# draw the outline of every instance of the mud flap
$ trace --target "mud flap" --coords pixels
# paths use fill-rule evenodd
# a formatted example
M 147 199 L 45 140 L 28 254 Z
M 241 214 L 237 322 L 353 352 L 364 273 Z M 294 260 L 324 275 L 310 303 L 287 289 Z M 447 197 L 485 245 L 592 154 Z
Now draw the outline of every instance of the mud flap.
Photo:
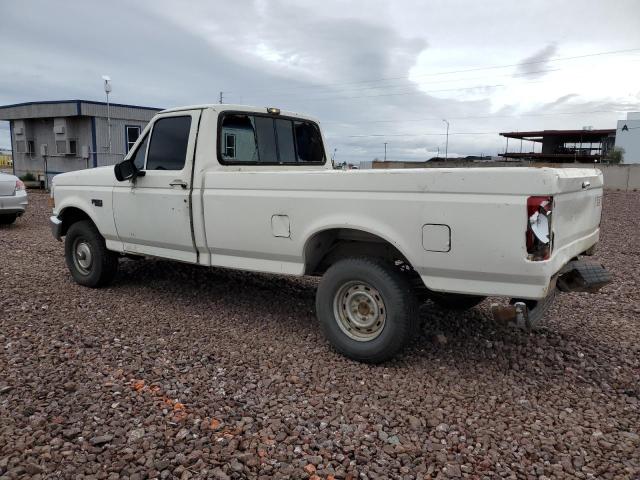
M 611 274 L 600 263 L 580 259 L 569 262 L 561 271 L 557 281 L 557 288 L 563 292 L 587 292 L 592 293 L 596 292 L 605 285 L 611 282 Z

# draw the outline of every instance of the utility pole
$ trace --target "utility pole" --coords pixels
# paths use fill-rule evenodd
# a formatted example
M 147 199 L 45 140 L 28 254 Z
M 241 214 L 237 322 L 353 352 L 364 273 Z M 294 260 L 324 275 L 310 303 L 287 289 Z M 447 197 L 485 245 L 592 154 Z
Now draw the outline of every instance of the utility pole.
M 384 160 L 386 163 L 387 157 L 387 142 L 384 142 Z
M 446 135 L 445 154 L 445 160 L 449 159 L 448 158 L 448 144 L 449 126 L 449 122 L 445 119 L 442 120 L 446 123 Z
M 223 93 L 221 90 L 219 93 L 219 104 L 222 104 L 223 102 Z

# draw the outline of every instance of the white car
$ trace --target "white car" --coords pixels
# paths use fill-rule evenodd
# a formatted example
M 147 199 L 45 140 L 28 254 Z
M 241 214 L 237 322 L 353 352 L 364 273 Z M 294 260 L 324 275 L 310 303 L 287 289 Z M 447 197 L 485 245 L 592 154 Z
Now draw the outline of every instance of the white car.
M 57 175 L 53 181 L 54 215 L 50 218 L 54 237 L 65 237 L 66 262 L 75 281 L 90 288 L 105 285 L 114 278 L 120 255 L 158 257 L 200 265 L 285 274 L 323 276 L 317 292 L 316 311 L 323 331 L 337 350 L 356 360 L 378 362 L 390 358 L 404 346 L 415 332 L 417 303 L 425 297 L 452 308 L 470 308 L 489 295 L 511 298 L 511 304 L 496 310 L 496 315 L 526 325 L 538 322 L 559 286 L 563 290 L 595 291 L 609 279 L 602 266 L 586 262 L 579 256 L 592 253 L 598 240 L 603 190 L 602 174 L 593 168 L 437 168 L 398 170 L 334 170 L 328 159 L 317 120 L 277 109 L 227 105 L 202 105 L 162 111 L 152 120 L 121 164 Z
M 17 218 L 25 213 L 28 202 L 26 190 L 24 183 L 17 177 L 13 175 L 0 172 L 0 224 L 12 224 Z

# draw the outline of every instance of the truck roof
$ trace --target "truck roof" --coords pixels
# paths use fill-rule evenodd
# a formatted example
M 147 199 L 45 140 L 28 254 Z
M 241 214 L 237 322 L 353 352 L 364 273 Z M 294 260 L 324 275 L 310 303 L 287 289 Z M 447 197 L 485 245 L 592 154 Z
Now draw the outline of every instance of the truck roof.
M 279 108 L 277 107 L 265 107 L 245 105 L 235 104 L 227 104 L 213 103 L 211 104 L 206 104 L 182 106 L 163 110 L 159 113 L 177 112 L 187 110 L 205 109 L 209 108 L 218 111 L 237 111 L 246 112 L 271 113 L 267 110 L 274 108 Z M 291 117 L 297 117 L 302 119 L 311 120 L 317 123 L 321 123 L 316 118 L 310 115 L 277 109 L 279 110 L 279 115 Z

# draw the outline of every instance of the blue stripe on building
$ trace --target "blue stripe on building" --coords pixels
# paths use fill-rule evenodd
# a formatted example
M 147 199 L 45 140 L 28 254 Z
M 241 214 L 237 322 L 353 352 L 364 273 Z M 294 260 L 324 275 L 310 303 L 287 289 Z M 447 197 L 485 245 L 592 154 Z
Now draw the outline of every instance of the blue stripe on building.
M 10 130 L 10 142 L 12 154 L 12 169 L 14 176 L 16 172 L 16 163 L 14 146 L 14 142 L 13 137 L 14 137 L 13 132 L 13 122 L 11 121 L 9 122 Z
M 92 145 L 93 167 L 97 167 L 97 150 L 96 129 L 96 124 L 95 117 L 91 117 L 91 125 Z

